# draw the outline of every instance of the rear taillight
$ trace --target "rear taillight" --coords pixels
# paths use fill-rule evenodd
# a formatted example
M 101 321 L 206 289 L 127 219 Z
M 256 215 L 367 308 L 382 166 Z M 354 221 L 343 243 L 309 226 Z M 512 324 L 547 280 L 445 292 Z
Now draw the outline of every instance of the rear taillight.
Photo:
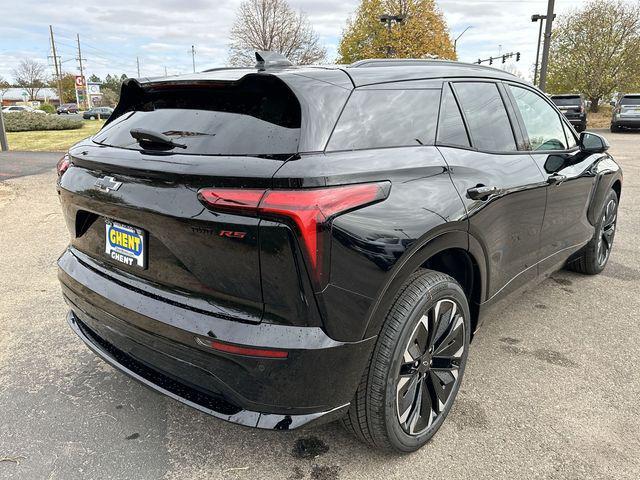
M 58 177 L 61 177 L 67 170 L 70 166 L 71 164 L 70 159 L 68 154 L 65 154 L 57 163 L 56 167 L 57 171 Z
M 584 106 L 581 105 L 579 108 L 579 112 L 582 113 L 584 113 Z
M 324 244 L 328 233 L 331 220 L 338 215 L 383 200 L 388 196 L 390 189 L 390 182 L 379 182 L 322 188 L 291 190 L 236 189 L 220 188 L 204 188 L 199 191 L 199 198 L 211 210 L 228 211 L 240 214 L 250 214 L 262 216 L 284 218 L 293 222 L 296 227 L 316 283 L 316 287 L 323 287 L 328 280 L 328 245 Z

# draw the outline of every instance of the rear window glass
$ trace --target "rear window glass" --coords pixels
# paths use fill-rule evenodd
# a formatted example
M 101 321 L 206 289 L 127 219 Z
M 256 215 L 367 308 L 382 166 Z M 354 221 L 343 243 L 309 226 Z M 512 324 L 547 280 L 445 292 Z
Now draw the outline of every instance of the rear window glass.
M 578 106 L 581 104 L 581 100 L 579 96 L 563 97 L 565 96 L 561 97 L 551 97 L 552 102 L 559 106 Z
M 497 87 L 494 83 L 480 82 L 461 82 L 455 84 L 455 90 L 460 101 L 470 132 L 474 147 L 480 150 L 495 152 L 505 152 L 517 150 L 510 122 L 503 102 Z
M 351 150 L 390 147 L 428 145 L 434 143 L 440 98 L 440 89 L 412 89 L 404 90 L 382 89 L 366 89 L 353 92 L 339 120 L 328 144 L 327 150 Z
M 174 86 L 166 84 L 153 88 L 141 95 L 138 101 L 95 136 L 94 141 L 101 144 L 130 149 L 144 149 L 130 134 L 131 129 L 140 128 L 163 134 L 186 148 L 171 148 L 165 145 L 156 145 L 152 148 L 189 154 L 224 155 L 276 155 L 297 153 L 301 122 L 300 105 L 293 93 L 279 80 L 269 78 L 259 79 L 251 78 L 234 84 L 213 83 L 209 84 Z M 149 144 L 145 144 L 146 150 L 151 148 Z
M 620 104 L 623 105 L 640 105 L 640 95 L 636 95 L 638 96 L 625 96 L 621 99 Z

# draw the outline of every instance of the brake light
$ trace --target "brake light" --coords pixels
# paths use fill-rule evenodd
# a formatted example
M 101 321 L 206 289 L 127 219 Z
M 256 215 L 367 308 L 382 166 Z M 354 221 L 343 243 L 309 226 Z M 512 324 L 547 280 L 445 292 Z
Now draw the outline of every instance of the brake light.
M 321 287 L 326 279 L 327 255 L 328 251 L 323 244 L 324 233 L 328 231 L 327 227 L 335 216 L 383 200 L 388 196 L 390 189 L 390 182 L 378 182 L 321 188 L 286 190 L 204 188 L 199 191 L 199 197 L 204 204 L 212 210 L 231 211 L 243 214 L 284 217 L 294 222 L 311 268 L 315 275 L 316 285 Z
M 283 350 L 274 350 L 259 348 L 248 347 L 232 344 L 225 343 L 215 340 L 210 342 L 210 347 L 218 351 L 232 354 L 266 358 L 278 358 L 280 359 L 288 357 L 288 352 Z
M 61 177 L 67 170 L 71 165 L 70 159 L 68 154 L 65 154 L 57 163 L 56 168 L 58 176 L 59 177 Z

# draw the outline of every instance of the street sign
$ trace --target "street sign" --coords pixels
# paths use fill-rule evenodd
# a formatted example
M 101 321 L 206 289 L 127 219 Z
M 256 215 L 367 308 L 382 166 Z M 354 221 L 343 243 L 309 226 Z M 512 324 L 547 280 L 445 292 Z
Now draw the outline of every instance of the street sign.
M 84 76 L 75 76 L 75 82 L 76 88 L 80 88 L 85 87 L 86 84 Z

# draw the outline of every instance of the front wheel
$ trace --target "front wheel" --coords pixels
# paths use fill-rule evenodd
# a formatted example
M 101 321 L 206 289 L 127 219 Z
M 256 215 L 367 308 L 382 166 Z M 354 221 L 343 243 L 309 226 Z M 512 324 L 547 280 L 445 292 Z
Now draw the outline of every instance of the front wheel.
M 568 262 L 566 267 L 577 272 L 593 275 L 601 272 L 607 264 L 612 248 L 616 230 L 617 220 L 618 198 L 616 193 L 612 188 L 606 197 L 599 217 L 595 229 L 594 236 L 586 246 L 579 252 L 577 256 Z
M 452 277 L 436 271 L 420 270 L 411 275 L 398 292 L 395 301 L 388 312 L 370 361 L 348 412 L 343 421 L 345 427 L 366 443 L 383 450 L 410 452 L 419 449 L 437 432 L 450 410 L 459 389 L 467 359 L 470 336 L 470 314 L 467 299 L 461 287 Z

